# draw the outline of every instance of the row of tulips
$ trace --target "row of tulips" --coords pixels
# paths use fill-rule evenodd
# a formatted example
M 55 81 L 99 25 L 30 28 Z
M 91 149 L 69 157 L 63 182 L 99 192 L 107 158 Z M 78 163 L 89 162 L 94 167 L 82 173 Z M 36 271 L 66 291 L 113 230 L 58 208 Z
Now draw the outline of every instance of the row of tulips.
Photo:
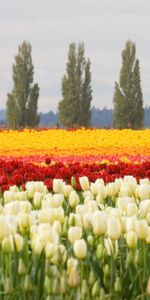
M 18 131 L 5 130 L 0 133 L 0 156 L 6 156 L 4 157 L 12 156 L 17 157 L 21 155 L 25 157 L 26 156 L 40 156 L 45 155 L 61 157 L 64 156 L 79 156 L 86 157 L 104 155 L 117 155 L 126 156 L 131 155 L 140 156 L 150 156 L 150 143 L 149 145 L 150 130 L 116 130 L 94 129 L 95 130 L 87 129 L 80 129 L 72 131 L 64 130 L 61 129 L 57 130 L 56 129 L 50 130 L 32 130 L 24 129 L 26 130 Z
M 91 183 L 86 175 L 79 178 L 81 190 L 76 190 L 76 179 L 72 177 L 70 185 L 61 179 L 53 179 L 51 193 L 42 181 L 30 181 L 26 183 L 25 190 L 15 185 L 8 190 L 1 194 L 0 221 L 0 299 L 21 299 L 72 300 L 76 299 L 99 300 L 106 300 L 149 299 L 150 295 L 150 182 L 148 178 L 138 180 L 132 176 L 124 176 L 124 178 L 117 178 L 112 182 L 106 184 L 102 178 Z
M 68 163 L 58 162 L 54 163 L 49 157 L 46 157 L 44 163 L 40 164 L 30 163 L 21 159 L 13 159 L 7 160 L 0 158 L 0 189 L 2 192 L 9 189 L 9 187 L 13 185 L 22 186 L 22 188 L 25 188 L 25 183 L 28 181 L 43 181 L 49 190 L 53 189 L 52 188 L 52 180 L 55 178 L 60 178 L 70 184 L 72 176 L 75 177 L 77 185 L 76 189 L 80 190 L 81 186 L 79 181 L 79 177 L 87 176 L 92 183 L 99 178 L 103 179 L 106 183 L 113 182 L 117 178 L 121 178 L 127 175 L 133 175 L 138 181 L 142 178 L 150 178 L 150 160 L 139 163 L 124 162 L 120 160 L 110 163 L 104 159 L 101 163 L 96 162 L 90 163 L 72 162 Z

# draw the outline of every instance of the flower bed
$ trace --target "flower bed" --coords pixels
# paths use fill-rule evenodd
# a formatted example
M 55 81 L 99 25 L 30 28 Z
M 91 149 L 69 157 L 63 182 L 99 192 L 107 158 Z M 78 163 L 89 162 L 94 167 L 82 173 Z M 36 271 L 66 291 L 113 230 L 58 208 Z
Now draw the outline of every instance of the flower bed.
M 96 300 L 123 299 L 140 300 L 149 299 L 150 295 L 150 131 L 112 130 L 40 130 L 0 131 L 0 299 L 6 299 L 73 300 L 77 299 Z
M 0 231 L 1 251 L 1 294 L 19 299 L 147 299 L 150 292 L 149 276 L 150 264 L 150 181 L 146 179 L 140 180 L 139 185 L 134 177 L 126 176 L 122 179 L 117 179 L 112 183 L 105 185 L 103 179 L 98 179 L 93 183 L 89 183 L 88 177 L 79 177 L 81 189 L 79 193 L 74 187 L 76 182 L 72 179 L 72 186 L 67 184 L 62 179 L 54 179 L 51 194 L 42 182 L 26 182 L 26 191 L 22 191 L 16 186 L 11 187 L 9 191 L 5 191 L 1 199 Z

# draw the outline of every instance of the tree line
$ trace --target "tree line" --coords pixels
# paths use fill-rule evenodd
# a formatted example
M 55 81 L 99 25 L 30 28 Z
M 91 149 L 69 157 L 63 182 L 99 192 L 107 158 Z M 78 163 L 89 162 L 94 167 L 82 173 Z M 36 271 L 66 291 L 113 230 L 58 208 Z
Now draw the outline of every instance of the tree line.
M 89 127 L 93 124 L 92 115 L 92 107 L 91 109 L 92 97 L 91 70 L 91 64 L 90 59 L 85 57 L 85 50 L 84 43 L 74 44 L 76 43 L 71 43 L 69 47 L 66 69 L 61 81 L 61 91 L 62 97 L 58 104 L 58 114 L 59 118 L 57 124 L 59 126 L 76 128 L 81 127 Z M 29 42 L 24 41 L 18 48 L 18 52 L 15 59 L 12 69 L 13 89 L 7 96 L 6 108 L 7 122 L 7 126 L 12 129 L 16 129 L 28 127 L 31 128 L 37 127 L 40 121 L 40 115 L 38 112 L 38 102 L 40 89 L 38 84 L 34 82 L 34 68 L 32 60 L 32 48 Z M 140 75 L 140 66 L 139 61 L 136 56 L 136 47 L 134 42 L 128 40 L 122 52 L 122 63 L 118 82 L 115 83 L 113 101 L 113 126 L 116 128 L 128 128 L 139 129 L 144 127 L 144 117 L 143 98 Z

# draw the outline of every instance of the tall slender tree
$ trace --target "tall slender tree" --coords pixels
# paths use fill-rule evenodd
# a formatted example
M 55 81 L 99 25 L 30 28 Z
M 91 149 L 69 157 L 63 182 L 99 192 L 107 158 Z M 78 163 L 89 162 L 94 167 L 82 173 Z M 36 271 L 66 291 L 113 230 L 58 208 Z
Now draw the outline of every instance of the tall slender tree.
M 136 48 L 135 44 L 128 40 L 126 44 L 125 48 L 122 53 L 122 67 L 121 67 L 119 83 L 115 82 L 115 89 L 113 102 L 114 104 L 114 120 L 116 128 L 130 128 L 137 129 L 143 127 L 144 119 L 143 98 L 141 86 L 140 73 L 139 61 L 136 57 Z
M 62 99 L 59 103 L 58 107 L 59 113 L 59 117 L 60 121 L 64 126 L 69 127 L 78 127 L 83 126 L 87 127 L 90 126 L 91 112 L 92 91 L 91 84 L 90 60 L 85 58 L 85 49 L 83 43 L 79 43 L 77 48 L 76 43 L 72 43 L 69 47 L 67 67 L 66 68 L 66 73 L 62 79 Z
M 33 84 L 34 66 L 33 68 L 31 53 L 32 51 L 31 44 L 25 41 L 18 47 L 18 53 L 15 57 L 15 62 L 13 65 L 13 72 L 12 76 L 14 84 L 13 89 L 11 94 L 8 94 L 7 105 L 7 122 L 9 127 L 13 129 L 28 127 L 37 127 L 39 120 L 39 116 L 37 111 L 38 107 L 39 88 L 37 84 Z

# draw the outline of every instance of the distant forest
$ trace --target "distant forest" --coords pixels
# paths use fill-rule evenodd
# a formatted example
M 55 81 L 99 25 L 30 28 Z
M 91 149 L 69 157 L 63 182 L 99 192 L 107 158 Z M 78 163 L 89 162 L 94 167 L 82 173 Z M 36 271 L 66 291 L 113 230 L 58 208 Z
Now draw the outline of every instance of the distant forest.
M 104 128 L 109 128 L 113 127 L 113 110 L 111 109 L 106 109 L 108 108 L 99 109 L 94 107 L 92 108 L 91 127 Z M 49 111 L 48 113 L 40 113 L 40 127 L 56 127 L 60 126 L 59 123 L 59 118 L 58 113 L 54 113 L 53 111 Z M 145 109 L 144 124 L 145 128 L 150 128 L 150 107 L 146 107 Z M 0 121 L 1 125 L 6 124 L 6 111 L 4 110 L 0 110 Z

